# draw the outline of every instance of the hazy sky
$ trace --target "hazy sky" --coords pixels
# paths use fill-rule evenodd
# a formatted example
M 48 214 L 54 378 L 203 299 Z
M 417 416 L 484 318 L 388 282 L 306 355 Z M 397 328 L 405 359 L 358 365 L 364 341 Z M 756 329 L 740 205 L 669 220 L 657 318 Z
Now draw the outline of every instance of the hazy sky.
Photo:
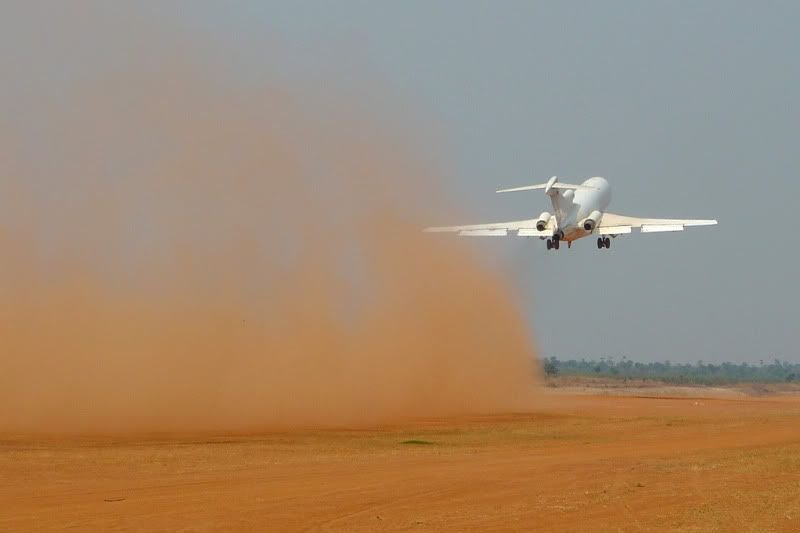
M 613 187 L 612 211 L 633 216 L 719 218 L 720 226 L 671 234 L 633 235 L 617 239 L 610 251 L 598 251 L 591 239 L 577 242 L 572 249 L 549 254 L 538 238 L 476 239 L 469 243 L 490 260 L 509 266 L 542 354 L 566 358 L 624 356 L 637 360 L 704 361 L 778 359 L 800 360 L 798 316 L 798 239 L 800 187 L 796 173 L 800 165 L 798 96 L 800 92 L 800 5 L 796 2 L 464 2 L 249 2 L 151 3 L 151 10 L 236 51 L 229 61 L 255 65 L 281 58 L 279 67 L 308 74 L 364 71 L 389 87 L 399 105 L 411 105 L 443 141 L 452 201 L 464 205 L 469 220 L 435 220 L 431 223 L 474 223 L 529 218 L 550 206 L 541 192 L 494 195 L 495 188 L 541 182 L 555 174 L 575 182 L 594 175 L 607 176 Z
M 545 181 L 551 174 L 577 180 L 594 175 L 607 176 L 613 188 L 612 210 L 624 214 L 661 217 L 717 217 L 721 225 L 673 234 L 628 236 L 616 240 L 611 252 L 598 251 L 591 240 L 576 243 L 572 250 L 549 254 L 539 239 L 477 239 L 471 242 L 482 254 L 514 265 L 513 282 L 521 293 L 542 354 L 563 357 L 625 356 L 641 360 L 756 360 L 763 358 L 799 359 L 798 235 L 792 228 L 800 224 L 799 139 L 800 41 L 796 29 L 800 8 L 797 2 L 364 2 L 211 3 L 192 10 L 192 23 L 257 55 L 258 45 L 278 42 L 308 68 L 336 69 L 343 50 L 350 53 L 344 70 L 360 64 L 377 73 L 439 128 L 453 159 L 451 195 L 468 206 L 475 219 L 437 222 L 486 222 L 535 216 L 549 204 L 542 194 L 494 195 L 494 188 Z

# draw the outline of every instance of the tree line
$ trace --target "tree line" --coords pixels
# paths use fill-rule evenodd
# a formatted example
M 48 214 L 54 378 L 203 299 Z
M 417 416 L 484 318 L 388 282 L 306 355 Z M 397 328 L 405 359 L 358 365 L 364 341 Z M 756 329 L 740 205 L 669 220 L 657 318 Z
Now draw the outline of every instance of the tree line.
M 590 376 L 627 379 L 654 380 L 677 384 L 726 384 L 744 382 L 762 382 L 766 383 L 789 382 L 800 382 L 800 363 L 792 363 L 775 359 L 770 362 L 761 361 L 757 364 L 724 362 L 718 364 L 706 363 L 702 360 L 692 363 L 675 363 L 668 360 L 647 363 L 631 361 L 625 357 L 617 360 L 611 357 L 602 357 L 598 360 L 576 359 L 563 360 L 553 356 L 543 360 L 545 375 Z

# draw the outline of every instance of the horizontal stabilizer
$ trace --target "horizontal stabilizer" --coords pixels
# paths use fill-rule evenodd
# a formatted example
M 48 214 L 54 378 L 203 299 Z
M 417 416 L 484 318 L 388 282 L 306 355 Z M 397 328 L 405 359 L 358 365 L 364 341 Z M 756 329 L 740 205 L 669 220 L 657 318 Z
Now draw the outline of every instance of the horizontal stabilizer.
M 512 188 L 502 189 L 495 191 L 498 193 L 513 192 L 517 192 L 531 190 L 542 190 L 548 188 L 548 182 L 543 184 L 539 184 Z M 556 182 L 549 185 L 551 189 L 566 190 L 591 190 L 594 188 L 581 185 Z

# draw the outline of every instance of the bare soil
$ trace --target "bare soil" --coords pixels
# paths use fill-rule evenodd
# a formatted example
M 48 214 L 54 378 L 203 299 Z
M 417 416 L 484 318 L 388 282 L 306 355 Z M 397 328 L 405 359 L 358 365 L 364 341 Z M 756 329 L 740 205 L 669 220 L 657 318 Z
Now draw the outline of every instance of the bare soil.
M 800 395 L 708 397 L 698 388 L 694 397 L 655 397 L 554 393 L 544 394 L 534 412 L 411 420 L 379 427 L 222 435 L 216 434 L 72 437 L 9 435 L 0 436 L 0 531 L 44 529 L 205 530 L 488 531 L 800 531 Z

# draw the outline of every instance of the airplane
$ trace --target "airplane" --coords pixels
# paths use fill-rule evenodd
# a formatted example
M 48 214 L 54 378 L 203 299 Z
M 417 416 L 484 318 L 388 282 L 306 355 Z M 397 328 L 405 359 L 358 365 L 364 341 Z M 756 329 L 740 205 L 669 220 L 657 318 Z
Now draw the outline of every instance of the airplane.
M 543 211 L 538 218 L 517 221 L 483 224 L 426 228 L 424 232 L 452 232 L 462 236 L 506 236 L 510 233 L 526 237 L 538 237 L 546 242 L 547 250 L 559 250 L 562 240 L 570 249 L 573 241 L 592 235 L 597 236 L 597 249 L 611 249 L 611 237 L 631 233 L 634 228 L 644 233 L 683 231 L 686 227 L 716 225 L 716 220 L 638 218 L 614 214 L 606 211 L 611 199 L 611 186 L 604 177 L 591 177 L 578 185 L 560 182 L 554 175 L 546 183 L 498 190 L 498 193 L 541 190 L 551 199 L 553 213 Z

